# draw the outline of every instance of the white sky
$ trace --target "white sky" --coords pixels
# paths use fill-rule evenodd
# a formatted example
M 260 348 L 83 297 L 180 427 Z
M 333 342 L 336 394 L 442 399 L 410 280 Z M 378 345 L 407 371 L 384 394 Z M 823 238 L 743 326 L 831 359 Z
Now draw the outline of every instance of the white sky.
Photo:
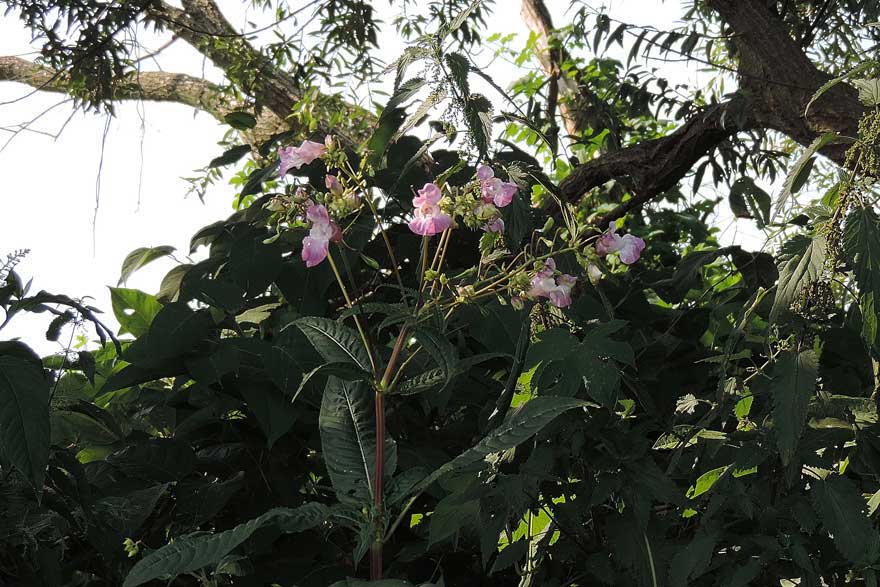
M 203 204 L 195 195 L 185 197 L 188 184 L 183 180 L 223 151 L 217 145 L 227 128 L 208 115 L 180 105 L 148 103 L 120 103 L 116 117 L 109 121 L 100 180 L 100 201 L 94 226 L 96 188 L 106 116 L 76 113 L 57 140 L 35 132 L 21 132 L 0 154 L 0 175 L 4 188 L 0 210 L 0 257 L 18 248 L 32 250 L 17 270 L 24 279 L 33 278 L 33 292 L 43 289 L 76 297 L 92 296 L 92 303 L 105 311 L 106 322 L 115 327 L 107 287 L 116 285 L 122 260 L 133 249 L 144 246 L 175 245 L 181 259 L 186 256 L 190 236 L 198 229 L 230 214 L 234 190 L 223 181 L 210 188 Z M 57 94 L 32 93 L 28 87 L 0 82 L 0 127 L 8 128 L 30 120 L 65 97 Z M 671 29 L 680 14 L 678 0 L 605 0 L 613 17 L 629 22 Z M 67 333 L 60 339 L 64 344 L 46 342 L 44 333 L 50 318 L 40 315 L 30 317 L 18 316 L 0 334 L 0 340 L 20 336 L 40 353 L 56 352 L 66 346 Z M 181 40 L 161 54 L 162 69 L 200 75 L 219 80 L 219 73 Z M 520 18 L 518 0 L 497 0 L 494 14 L 489 21 L 488 32 L 517 33 L 517 49 L 529 36 Z M 0 16 L 0 55 L 22 55 L 35 50 L 18 18 Z M 154 292 L 173 261 L 160 260 L 133 275 L 127 286 Z M 42 132 L 56 133 L 72 113 L 69 104 L 60 104 L 31 127 Z M 489 72 L 503 88 L 520 75 L 513 67 L 499 60 Z M 696 82 L 699 73 L 676 63 L 662 70 L 673 82 Z M 405 46 L 393 34 L 383 36 L 379 52 L 382 58 L 391 62 Z M 241 0 L 219 0 L 232 23 L 246 22 Z M 565 25 L 568 0 L 547 0 L 557 26 Z M 161 39 L 141 40 L 150 48 L 159 46 Z M 393 12 L 378 1 L 388 22 Z M 731 216 L 723 214 L 718 223 L 727 227 Z M 8 132 L 0 132 L 0 147 L 9 138 Z M 734 237 L 729 230 L 724 240 Z

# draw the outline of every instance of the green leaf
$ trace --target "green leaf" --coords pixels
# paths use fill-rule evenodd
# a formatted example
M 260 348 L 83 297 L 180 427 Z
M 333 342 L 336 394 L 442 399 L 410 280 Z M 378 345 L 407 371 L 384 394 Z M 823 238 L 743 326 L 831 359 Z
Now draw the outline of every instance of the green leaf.
M 773 424 L 778 448 L 783 464 L 787 465 L 791 461 L 804 428 L 808 408 L 815 388 L 818 369 L 818 357 L 815 351 L 808 350 L 798 353 L 793 351 L 787 352 L 779 359 L 773 371 L 774 375 L 770 384 L 773 394 Z
M 420 343 L 421 347 L 433 360 L 437 365 L 438 372 L 430 378 L 440 380 L 440 386 L 436 393 L 441 393 L 449 384 L 458 372 L 458 359 L 456 351 L 450 342 L 440 333 L 435 330 L 427 328 L 414 328 L 411 335 Z
M 49 393 L 48 384 L 41 368 L 32 362 L 16 356 L 2 355 L 0 359 L 0 441 L 2 452 L 5 456 L 31 483 L 38 493 L 42 492 L 43 482 L 48 461 L 50 440 Z
M 691 584 L 691 579 L 695 579 L 704 573 L 711 561 L 718 539 L 718 533 L 701 529 L 690 543 L 684 549 L 680 549 L 670 562 L 669 573 L 669 587 L 685 587 Z
M 853 80 L 852 85 L 858 89 L 860 102 L 866 106 L 870 107 L 880 105 L 880 79 L 876 78 L 861 79 Z
M 123 262 L 119 280 L 117 285 L 123 285 L 132 274 L 141 268 L 158 259 L 171 255 L 176 249 L 171 246 L 159 246 L 157 247 L 145 247 L 136 249 L 127 256 Z
M 694 485 L 689 488 L 686 495 L 689 499 L 694 499 L 707 492 L 714 486 L 729 468 L 730 464 L 710 470 L 698 477 Z
M 815 159 L 815 155 L 824 147 L 833 141 L 839 136 L 834 132 L 829 132 L 818 137 L 809 145 L 795 162 L 787 174 L 782 193 L 779 196 L 774 213 L 774 217 L 781 212 L 785 204 L 790 197 L 801 189 L 808 179 Z
M 452 80 L 459 92 L 462 98 L 467 98 L 470 94 L 470 88 L 468 80 L 468 75 L 470 71 L 470 63 L 467 57 L 457 51 L 445 54 L 444 58 Z
M 428 547 L 453 536 L 463 527 L 474 524 L 479 519 L 480 503 L 478 499 L 472 499 L 462 502 L 460 494 L 452 494 L 439 502 L 430 517 L 430 523 Z
M 434 471 L 413 487 L 412 493 L 418 495 L 443 476 L 449 473 L 479 462 L 492 453 L 507 450 L 516 446 L 536 434 L 557 417 L 566 411 L 587 406 L 587 402 L 572 398 L 550 396 L 533 398 L 524 404 L 505 421 L 486 436 L 476 445 Z
M 139 290 L 110 287 L 111 303 L 114 314 L 120 325 L 119 334 L 130 333 L 137 337 L 144 335 L 155 317 L 162 308 L 161 303 L 153 296 Z
M 375 405 L 374 393 L 364 382 L 350 382 L 331 375 L 326 385 L 319 415 L 319 427 L 324 461 L 333 486 L 340 500 L 354 500 L 361 505 L 372 504 L 374 495 L 374 474 L 376 454 Z M 396 466 L 396 445 L 390 437 L 386 437 L 385 452 L 385 475 L 390 478 Z
M 206 310 L 193 311 L 185 302 L 175 302 L 166 305 L 157 313 L 150 325 L 149 330 L 126 349 L 123 358 L 127 361 L 142 366 L 149 367 L 159 364 L 163 361 L 193 352 L 202 340 L 207 339 L 213 327 L 213 320 Z
M 770 222 L 771 197 L 750 178 L 742 177 L 732 185 L 729 197 L 729 202 L 734 215 L 740 218 L 752 218 L 757 220 L 758 227 L 762 228 Z
M 229 257 L 228 270 L 233 282 L 253 296 L 264 292 L 269 285 L 274 281 L 281 269 L 282 258 L 281 245 L 277 242 L 267 244 L 263 243 L 263 234 L 255 238 L 251 235 L 236 240 L 232 245 Z
M 785 243 L 784 251 L 788 256 L 780 268 L 780 275 L 772 308 L 770 314 L 770 321 L 775 322 L 783 312 L 788 310 L 805 288 L 819 279 L 824 268 L 826 257 L 826 241 L 824 236 L 818 235 L 811 239 L 804 236 L 798 236 Z
M 248 408 L 255 416 L 267 440 L 267 446 L 271 449 L 275 442 L 290 430 L 295 421 L 297 412 L 292 405 L 290 398 L 285 395 L 273 386 L 250 383 L 241 390 L 243 399 L 247 402 Z
M 236 162 L 246 155 L 251 152 L 252 146 L 244 144 L 246 145 L 237 145 L 232 147 L 219 156 L 211 160 L 208 166 L 208 169 L 226 166 Z
M 328 362 L 348 362 L 353 363 L 363 371 L 372 372 L 370 358 L 358 334 L 334 320 L 318 317 L 306 317 L 297 320 L 294 324 L 303 332 L 317 352 Z
M 844 476 L 832 475 L 823 480 L 811 480 L 811 495 L 814 506 L 824 528 L 832 535 L 837 549 L 854 565 L 875 563 L 880 549 L 880 537 L 867 515 L 867 504 L 858 488 Z
M 484 96 L 480 94 L 473 94 L 468 98 L 464 108 L 464 117 L 470 136 L 478 150 L 481 156 L 486 156 L 492 136 L 491 102 Z
M 225 122 L 237 130 L 248 130 L 254 128 L 257 123 L 256 117 L 251 113 L 244 111 L 234 111 L 225 115 L 224 118 Z
M 123 587 L 136 587 L 161 577 L 175 577 L 181 574 L 191 572 L 219 562 L 234 549 L 245 541 L 256 531 L 265 526 L 274 525 L 283 533 L 296 533 L 310 529 L 322 523 L 327 517 L 326 507 L 319 504 L 307 504 L 296 508 L 275 508 L 256 518 L 226 531 L 215 534 L 201 532 L 185 535 L 150 553 L 134 565 L 123 583 Z
M 847 260 L 852 265 L 859 291 L 859 304 L 862 316 L 862 336 L 870 346 L 877 341 L 878 331 L 878 312 L 880 312 L 880 220 L 872 207 L 862 207 L 858 206 L 850 213 L 846 220 L 844 231 L 844 250 Z

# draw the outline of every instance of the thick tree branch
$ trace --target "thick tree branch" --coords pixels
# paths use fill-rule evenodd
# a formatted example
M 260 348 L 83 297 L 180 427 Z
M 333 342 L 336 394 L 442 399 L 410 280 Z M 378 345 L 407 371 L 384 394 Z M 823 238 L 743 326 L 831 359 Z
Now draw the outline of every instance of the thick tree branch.
M 203 79 L 179 73 L 153 72 L 144 72 L 130 78 L 129 82 L 119 84 L 113 99 L 126 100 L 142 99 L 147 101 L 172 102 L 187 105 L 206 112 L 220 120 L 235 107 L 219 86 Z M 68 77 L 49 68 L 18 57 L 0 57 L 0 81 L 8 81 L 21 83 L 38 90 L 56 93 L 69 93 Z
M 561 68 L 561 64 L 569 59 L 563 47 L 553 42 L 552 36 L 554 28 L 550 14 L 543 0 L 522 0 L 521 9 L 521 15 L 525 24 L 537 37 L 538 58 L 544 71 L 551 83 L 550 94 L 554 99 L 548 100 L 553 104 L 557 97 L 562 97 L 558 104 L 559 112 L 566 130 L 570 136 L 579 136 L 583 130 L 580 121 L 575 104 L 577 96 L 577 85 L 567 77 Z M 548 115 L 553 116 L 552 107 Z
M 739 61 L 740 89 L 744 103 L 736 107 L 746 114 L 745 128 L 761 128 L 779 131 L 806 146 L 822 133 L 833 131 L 854 137 L 864 109 L 854 89 L 842 83 L 834 87 L 812 106 L 808 117 L 803 114 L 812 96 L 830 77 L 815 66 L 791 37 L 784 23 L 773 13 L 765 0 L 707 0 L 707 4 L 719 14 L 733 30 Z M 610 153 L 576 168 L 560 185 L 563 194 L 571 201 L 577 200 L 587 191 L 612 179 L 629 179 L 634 197 L 602 218 L 603 224 L 656 197 L 675 185 L 699 159 L 736 132 L 744 129 L 723 125 L 725 105 L 718 105 L 705 111 L 668 136 Z M 829 145 L 821 152 L 837 163 L 843 163 L 846 147 L 843 142 Z

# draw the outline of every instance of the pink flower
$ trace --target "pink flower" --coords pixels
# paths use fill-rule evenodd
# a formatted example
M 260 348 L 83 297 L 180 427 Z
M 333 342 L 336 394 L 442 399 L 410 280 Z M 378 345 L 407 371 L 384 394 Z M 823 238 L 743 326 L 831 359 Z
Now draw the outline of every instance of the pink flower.
M 341 238 L 341 232 L 337 224 L 330 220 L 327 210 L 323 205 L 310 204 L 307 210 L 307 218 L 312 224 L 309 235 L 303 239 L 302 258 L 308 268 L 313 267 L 321 263 L 329 254 L 329 241 L 338 242 Z
M 280 164 L 279 173 L 282 178 L 286 175 L 289 170 L 293 168 L 297 169 L 304 165 L 310 164 L 316 159 L 322 156 L 326 150 L 326 144 L 306 140 L 298 147 L 283 147 L 278 149 Z M 328 135 L 327 140 L 331 139 Z
M 433 183 L 426 183 L 422 189 L 418 191 L 418 196 L 411 201 L 414 207 L 414 218 L 409 223 L 410 231 L 423 236 L 431 236 L 444 231 L 452 226 L 452 219 L 449 215 L 442 212 L 439 206 L 442 195 L 438 186 Z
M 325 186 L 333 195 L 337 196 L 343 193 L 343 188 L 337 177 L 338 176 L 327 174 L 325 178 Z
M 481 165 L 477 171 L 477 178 L 481 183 L 481 193 L 483 201 L 487 203 L 494 203 L 497 207 L 502 208 L 510 204 L 518 190 L 518 186 L 514 183 L 504 182 L 494 176 L 493 170 L 485 165 Z
M 560 275 L 558 278 L 554 279 L 556 267 L 555 262 L 552 258 L 548 258 L 545 262 L 545 266 L 533 276 L 530 283 L 531 287 L 528 293 L 528 296 L 535 299 L 544 297 L 549 299 L 554 306 L 561 308 L 565 308 L 571 304 L 571 290 L 576 282 L 576 278 L 567 274 Z
M 603 256 L 617 252 L 621 261 L 626 265 L 630 265 L 638 261 L 646 245 L 645 240 L 630 234 L 622 236 L 616 234 L 616 223 L 610 221 L 608 231 L 601 236 L 596 243 L 596 248 L 598 255 Z
M 503 219 L 499 217 L 497 217 L 486 225 L 484 228 L 485 231 L 492 233 L 502 233 L 505 227 Z

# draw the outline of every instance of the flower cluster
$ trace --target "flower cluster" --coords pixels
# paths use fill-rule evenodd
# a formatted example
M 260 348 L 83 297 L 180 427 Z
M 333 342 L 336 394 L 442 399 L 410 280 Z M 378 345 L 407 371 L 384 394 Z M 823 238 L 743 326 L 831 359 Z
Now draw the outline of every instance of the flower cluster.
M 571 291 L 577 280 L 574 276 L 567 274 L 557 274 L 555 260 L 551 257 L 545 260 L 543 267 L 535 273 L 530 282 L 530 288 L 527 295 L 533 299 L 547 298 L 555 306 L 561 308 L 568 307 L 571 303 Z
M 335 221 L 357 210 L 365 201 L 375 216 L 376 210 L 361 192 L 365 183 L 361 172 L 356 172 L 349 167 L 342 152 L 334 149 L 332 138 L 328 136 L 323 144 L 306 140 L 298 147 L 279 148 L 280 173 L 283 178 L 290 169 L 297 169 L 322 157 L 329 170 L 319 190 L 298 186 L 293 194 L 279 194 L 265 206 L 286 224 L 307 227 L 309 232 L 302 242 L 302 259 L 307 267 L 314 267 L 328 258 L 330 242 L 342 242 L 342 231 Z M 428 238 L 454 228 L 458 219 L 463 225 L 497 235 L 505 230 L 500 209 L 511 204 L 518 190 L 516 183 L 502 181 L 488 165 L 480 165 L 471 181 L 460 187 L 431 182 L 424 184 L 412 200 L 413 216 L 408 225 L 411 232 Z M 513 305 L 520 305 L 527 299 L 536 301 L 544 299 L 556 307 L 565 308 L 572 304 L 572 290 L 578 281 L 574 276 L 558 271 L 555 260 L 549 255 L 530 260 L 528 255 L 512 266 L 499 266 L 500 272 L 491 286 L 476 290 L 472 284 L 447 285 L 438 267 L 430 267 L 425 273 L 429 281 L 437 280 L 463 301 L 504 291 L 510 292 Z M 617 235 L 615 222 L 611 222 L 608 229 L 595 243 L 596 254 L 601 257 L 616 255 L 624 265 L 631 265 L 638 260 L 646 246 L 645 241 L 631 234 Z M 589 263 L 586 274 L 595 285 L 601 278 L 601 271 L 595 263 Z M 440 239 L 438 247 L 448 246 L 447 239 Z M 490 243 L 501 242 L 488 238 Z

